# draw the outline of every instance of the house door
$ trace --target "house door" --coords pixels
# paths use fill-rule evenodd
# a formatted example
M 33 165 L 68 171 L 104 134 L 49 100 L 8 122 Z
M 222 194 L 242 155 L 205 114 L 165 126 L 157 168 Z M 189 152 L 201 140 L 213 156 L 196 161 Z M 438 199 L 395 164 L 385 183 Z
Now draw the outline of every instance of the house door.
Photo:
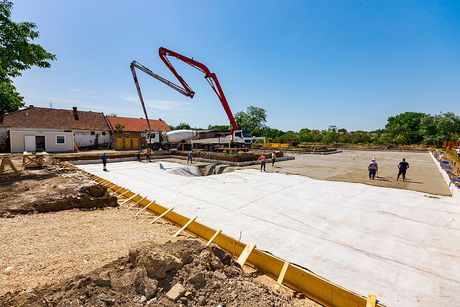
M 35 136 L 36 148 L 35 152 L 42 152 L 46 150 L 45 145 L 45 136 Z
M 123 148 L 123 139 L 121 135 L 117 135 L 116 138 L 116 150 L 122 150 Z
M 35 152 L 36 150 L 36 143 L 35 136 L 24 136 L 25 146 L 24 150 L 28 152 Z
M 138 144 L 139 139 L 138 136 L 133 136 L 132 141 L 132 149 L 133 149 L 137 150 L 139 146 L 139 142 Z
M 131 136 L 129 135 L 125 135 L 124 138 L 124 142 L 125 140 L 124 145 L 125 145 L 124 148 L 126 150 L 131 150 L 132 146 L 131 148 Z

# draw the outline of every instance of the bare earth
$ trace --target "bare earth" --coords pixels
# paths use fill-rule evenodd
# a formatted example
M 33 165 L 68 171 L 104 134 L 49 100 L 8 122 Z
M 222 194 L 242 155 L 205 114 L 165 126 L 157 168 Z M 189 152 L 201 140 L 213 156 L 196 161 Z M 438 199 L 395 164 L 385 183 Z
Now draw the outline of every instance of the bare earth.
M 118 258 L 138 243 L 146 241 L 152 241 L 160 244 L 169 240 L 177 228 L 167 224 L 151 224 L 147 222 L 147 217 L 153 217 L 147 214 L 138 219 L 133 217 L 135 211 L 124 208 L 116 209 L 109 208 L 102 210 L 88 211 L 72 210 L 53 213 L 26 215 L 13 218 L 0 219 L 0 248 L 3 252 L 0 258 L 0 296 L 6 292 L 37 287 L 48 286 L 79 274 L 85 274 Z
M 450 196 L 451 194 L 436 166 L 428 153 L 404 152 L 374 151 L 344 151 L 341 153 L 325 155 L 296 154 L 295 160 L 286 161 L 277 163 L 273 169 L 270 163 L 267 163 L 267 171 L 308 176 L 315 179 L 361 183 L 378 186 L 404 189 L 439 195 Z M 396 180 L 398 170 L 397 166 L 403 157 L 411 165 L 407 172 L 406 182 Z M 367 168 L 372 158 L 375 158 L 379 166 L 378 176 L 373 180 L 369 180 Z

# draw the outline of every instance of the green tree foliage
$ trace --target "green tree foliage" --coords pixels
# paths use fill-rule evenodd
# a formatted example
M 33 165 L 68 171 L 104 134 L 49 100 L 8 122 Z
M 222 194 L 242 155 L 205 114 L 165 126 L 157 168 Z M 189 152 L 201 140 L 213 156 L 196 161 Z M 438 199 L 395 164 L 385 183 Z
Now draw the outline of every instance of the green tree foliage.
M 242 111 L 237 113 L 235 117 L 240 129 L 251 132 L 254 135 L 261 135 L 262 131 L 266 128 L 266 110 L 253 106 L 249 106 L 246 111 L 247 112 Z
M 456 140 L 460 139 L 460 117 L 451 112 L 441 114 L 432 116 L 428 114 L 415 112 L 407 112 L 389 117 L 385 129 L 381 129 L 369 132 L 360 130 L 354 131 L 348 131 L 344 128 L 339 128 L 334 125 L 330 125 L 326 130 L 317 130 L 305 128 L 298 132 L 292 131 L 284 131 L 266 126 L 265 122 L 266 114 L 265 110 L 258 108 L 250 107 L 247 112 L 242 112 L 238 113 L 238 123 L 243 129 L 251 131 L 254 135 L 266 137 L 267 141 L 272 142 L 283 142 L 320 143 L 331 144 L 335 143 L 350 144 L 377 144 L 381 145 L 414 144 L 441 145 L 444 140 Z M 259 113 L 263 115 L 259 117 L 249 115 L 252 113 Z M 257 110 L 257 112 L 250 112 L 250 110 Z M 258 127 L 257 123 L 264 123 Z
M 118 134 L 122 134 L 125 127 L 125 126 L 120 123 L 119 123 L 115 125 L 116 133 Z
M 451 112 L 443 113 L 439 115 L 435 116 L 436 127 L 437 131 L 437 135 L 440 140 L 455 140 L 460 138 L 460 117 Z
M 185 130 L 183 129 L 187 130 L 191 129 L 191 126 L 189 124 L 185 123 L 181 123 L 175 127 L 172 127 L 172 130 Z
M 9 79 L 0 80 L 0 115 L 18 110 L 20 107 L 24 106 L 23 99 L 16 90 L 16 89 Z
M 6 0 L 0 0 L 0 87 L 1 91 L 0 98 L 0 115 L 5 113 L 14 111 L 23 106 L 23 99 L 17 91 L 12 82 L 12 78 L 21 76 L 21 72 L 34 66 L 45 68 L 50 67 L 50 61 L 55 59 L 55 55 L 49 53 L 39 45 L 30 42 L 39 37 L 39 33 L 35 24 L 30 22 L 24 22 L 16 23 L 11 20 L 11 12 L 13 3 Z
M 428 115 L 427 114 L 415 112 L 406 112 L 397 115 L 393 117 L 389 117 L 387 123 L 385 127 L 389 134 L 393 136 L 394 143 L 399 144 L 412 144 L 419 143 L 424 139 L 420 131 L 421 126 L 421 120 Z
M 214 131 L 226 131 L 231 130 L 231 127 L 227 125 L 208 125 L 208 129 Z

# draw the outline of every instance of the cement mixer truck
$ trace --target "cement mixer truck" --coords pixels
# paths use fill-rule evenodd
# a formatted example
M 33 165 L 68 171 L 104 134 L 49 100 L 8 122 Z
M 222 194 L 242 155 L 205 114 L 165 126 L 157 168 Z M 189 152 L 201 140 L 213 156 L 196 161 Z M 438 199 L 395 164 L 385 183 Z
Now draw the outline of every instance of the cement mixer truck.
M 176 131 L 164 132 L 148 132 L 146 140 L 149 147 L 153 150 L 157 150 L 161 149 L 165 150 L 174 149 L 180 150 L 201 149 L 208 151 L 219 151 L 225 148 L 241 148 L 242 150 L 246 150 L 250 148 L 252 144 L 252 135 L 249 133 L 241 130 L 229 131 L 194 130 L 174 130 Z

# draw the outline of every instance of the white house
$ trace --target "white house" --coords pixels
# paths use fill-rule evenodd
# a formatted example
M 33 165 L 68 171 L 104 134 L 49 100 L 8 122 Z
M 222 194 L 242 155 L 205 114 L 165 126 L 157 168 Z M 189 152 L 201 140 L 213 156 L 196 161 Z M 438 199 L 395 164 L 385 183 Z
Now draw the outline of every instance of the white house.
M 97 112 L 80 111 L 75 107 L 71 110 L 46 108 L 30 106 L 12 113 L 7 114 L 0 118 L 0 148 L 8 152 L 38 151 L 57 152 L 68 152 L 73 151 L 78 148 L 105 148 L 110 145 L 111 137 L 111 129 L 103 113 Z

